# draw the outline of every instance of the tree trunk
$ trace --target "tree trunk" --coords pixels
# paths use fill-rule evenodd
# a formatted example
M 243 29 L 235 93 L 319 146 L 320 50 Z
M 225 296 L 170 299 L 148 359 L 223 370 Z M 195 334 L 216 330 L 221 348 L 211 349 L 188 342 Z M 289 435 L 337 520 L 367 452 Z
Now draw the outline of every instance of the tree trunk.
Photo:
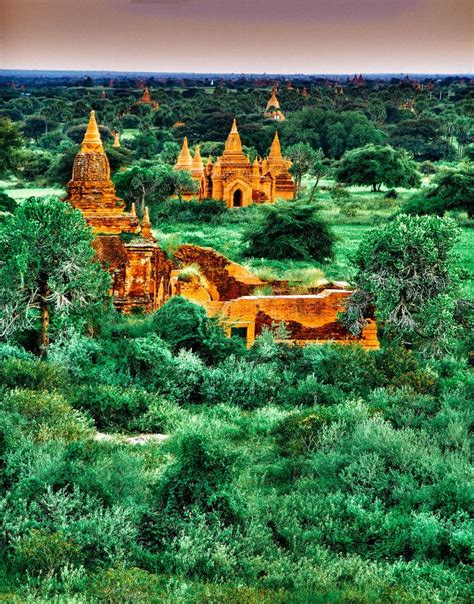
M 47 300 L 48 294 L 49 296 L 48 280 L 46 275 L 42 275 L 39 291 L 39 300 L 40 314 L 41 328 L 39 342 L 40 356 L 46 356 L 49 343 L 49 331 L 50 317 L 49 308 Z
M 320 178 L 318 177 L 317 177 L 314 185 L 311 191 L 308 203 L 311 203 L 313 200 L 313 198 L 318 186 Z
M 40 354 L 42 357 L 46 356 L 49 343 L 49 324 L 50 320 L 48 304 L 42 300 L 40 304 L 41 322 L 40 343 Z

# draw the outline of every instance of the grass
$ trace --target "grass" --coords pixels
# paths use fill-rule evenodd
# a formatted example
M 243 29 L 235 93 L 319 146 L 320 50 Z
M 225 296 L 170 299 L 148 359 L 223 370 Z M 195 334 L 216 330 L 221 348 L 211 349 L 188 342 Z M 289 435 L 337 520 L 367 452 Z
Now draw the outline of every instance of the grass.
M 312 262 L 288 260 L 278 261 L 257 258 L 245 259 L 242 254 L 245 246 L 243 233 L 249 221 L 253 208 L 246 209 L 244 215 L 240 209 L 230 211 L 226 216 L 228 221 L 217 224 L 163 223 L 153 231 L 159 242 L 171 252 L 181 244 L 186 243 L 206 247 L 212 247 L 234 261 L 245 264 L 251 271 L 255 271 L 265 279 L 264 274 L 271 275 L 272 279 L 286 279 L 290 270 L 294 280 L 294 272 L 321 269 L 328 279 L 350 281 L 354 272 L 350 259 L 351 255 L 357 248 L 365 233 L 376 227 L 377 223 L 387 219 L 397 209 L 402 201 L 412 194 L 412 190 L 400 190 L 396 206 L 384 199 L 384 192 L 374 194 L 361 187 L 351 187 L 350 192 L 358 206 L 356 217 L 343 216 L 331 199 L 328 189 L 334 182 L 322 179 L 315 203 L 319 207 L 321 214 L 331 225 L 337 237 L 334 260 L 324 264 Z M 474 229 L 463 227 L 460 241 L 457 246 L 462 265 L 469 274 L 463 289 L 463 296 L 474 298 Z M 18 201 L 22 201 L 32 196 L 65 196 L 65 190 L 58 188 L 13 188 L 12 181 L 4 181 L 5 192 Z
M 52 187 L 47 188 L 19 188 L 17 189 L 13 188 L 3 190 L 7 195 L 19 202 L 25 201 L 27 199 L 31 197 L 47 197 L 51 196 L 58 197 L 64 197 L 66 193 L 65 193 L 64 189 Z

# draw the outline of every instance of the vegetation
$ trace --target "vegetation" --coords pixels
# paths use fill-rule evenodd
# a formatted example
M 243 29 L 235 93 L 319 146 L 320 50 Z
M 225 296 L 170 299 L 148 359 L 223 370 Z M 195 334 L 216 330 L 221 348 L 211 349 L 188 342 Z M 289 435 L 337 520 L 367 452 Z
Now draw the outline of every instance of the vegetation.
M 33 76 L 22 90 L 3 86 L 0 101 L 0 145 L 2 176 L 0 200 L 0 531 L 0 600 L 10 602 L 217 602 L 253 604 L 469 602 L 472 547 L 471 495 L 472 303 L 472 92 L 455 77 L 435 83 L 435 95 L 406 81 L 369 81 L 364 88 L 345 84 L 343 96 L 320 80 L 293 83 L 308 86 L 309 98 L 283 87 L 277 94 L 288 120 L 277 125 L 285 156 L 292 156 L 301 200 L 227 210 L 222 202 L 171 200 L 190 185 L 171 169 L 184 134 L 206 154 L 219 155 L 234 115 L 249 156 L 266 154 L 275 134 L 275 122 L 262 116 L 270 92 L 241 77 L 213 87 L 203 80 L 147 81 L 161 109 L 133 105 L 141 93 L 126 77 L 113 88 L 91 79 L 50 84 Z M 157 240 L 170 254 L 181 242 L 211 246 L 270 282 L 284 280 L 300 294 L 336 278 L 358 286 L 344 319 L 357 330 L 362 306 L 370 306 L 378 319 L 382 348 L 370 352 L 356 346 L 288 346 L 282 325 L 264 331 L 249 351 L 238 337 L 226 338 L 218 322 L 207 317 L 202 307 L 176 296 L 151 315 L 120 316 L 108 307 L 106 274 L 94 263 L 90 234 L 80 213 L 50 196 L 62 197 L 90 107 L 98 112 L 118 193 L 141 212 L 148 204 Z M 176 277 L 182 280 L 205 279 L 194 265 L 186 265 Z M 110 148 L 111 131 L 120 131 L 121 148 Z M 413 101 L 414 113 L 402 108 L 407 100 Z
M 72 326 L 105 303 L 108 286 L 108 277 L 94 258 L 92 244 L 92 234 L 87 227 L 81 212 L 58 200 L 37 200 L 33 198 L 20 206 L 16 212 L 5 220 L 0 230 L 0 307 L 0 337 L 7 338 L 18 332 L 37 329 L 40 324 L 38 346 L 44 355 L 49 344 L 49 335 L 51 318 L 56 322 L 56 329 L 65 329 L 65 322 Z
M 333 254 L 334 235 L 324 221 L 319 218 L 313 206 L 309 205 L 294 204 L 290 206 L 282 204 L 268 207 L 261 213 L 260 220 L 250 227 L 246 234 L 249 244 L 246 255 L 276 259 L 315 260 L 321 262 L 331 258 Z
M 369 145 L 346 152 L 339 163 L 336 170 L 336 177 L 339 182 L 351 185 L 371 185 L 374 191 L 380 191 L 383 184 L 389 187 L 400 187 L 409 188 L 419 186 L 420 180 L 414 162 L 410 160 L 408 153 L 403 150 L 396 150 L 390 147 Z

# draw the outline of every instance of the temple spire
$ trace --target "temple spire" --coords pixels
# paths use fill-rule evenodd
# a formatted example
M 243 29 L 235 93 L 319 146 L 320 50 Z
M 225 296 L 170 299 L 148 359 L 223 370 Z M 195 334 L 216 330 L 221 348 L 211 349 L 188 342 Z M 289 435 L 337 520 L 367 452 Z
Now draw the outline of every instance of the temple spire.
M 175 165 L 175 169 L 186 170 L 191 170 L 193 161 L 189 150 L 187 137 L 184 137 L 182 148 L 178 157 L 177 161 Z
M 120 137 L 118 132 L 115 132 L 114 138 L 114 142 L 112 146 L 115 148 L 120 148 L 121 144 L 120 143 Z
M 151 225 L 151 223 L 149 215 L 149 211 L 147 206 L 145 206 L 144 213 L 141 225 L 141 236 L 145 238 L 152 238 Z
M 104 151 L 97 123 L 95 116 L 95 112 L 93 109 L 90 113 L 90 117 L 88 125 L 83 141 L 81 145 L 81 153 L 101 152 L 103 153 Z
M 278 131 L 276 131 L 275 134 L 270 150 L 269 154 L 269 158 L 274 159 L 282 159 L 281 148 L 281 146 L 279 138 Z
M 234 118 L 231 130 L 226 142 L 224 154 L 232 153 L 243 154 L 242 147 L 240 136 L 238 132 L 237 123 L 236 119 Z
M 280 109 L 280 104 L 276 96 L 276 91 L 272 91 L 272 94 L 267 104 L 266 111 L 270 110 L 272 108 L 276 109 Z
M 192 170 L 193 172 L 197 171 L 201 171 L 202 173 L 203 167 L 204 169 L 202 158 L 200 153 L 200 149 L 199 145 L 196 145 L 195 148 L 194 152 L 194 156 L 192 160 Z

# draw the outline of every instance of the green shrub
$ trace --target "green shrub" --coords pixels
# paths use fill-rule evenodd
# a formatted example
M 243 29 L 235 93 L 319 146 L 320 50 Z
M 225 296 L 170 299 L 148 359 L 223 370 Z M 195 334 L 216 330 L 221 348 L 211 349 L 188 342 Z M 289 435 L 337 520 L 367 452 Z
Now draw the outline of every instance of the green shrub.
M 89 597 L 94 601 L 109 602 L 116 604 L 146 604 L 163 601 L 164 593 L 164 589 L 160 578 L 139 568 L 134 567 L 128 568 L 118 565 L 117 566 L 99 571 L 94 577 L 87 592 Z
M 156 401 L 157 397 L 140 388 L 126 388 L 101 384 L 78 386 L 71 392 L 69 399 L 73 406 L 87 412 L 93 417 L 98 429 L 106 431 L 122 431 L 133 430 L 140 424 L 140 419 Z
M 80 412 L 73 409 L 63 396 L 57 393 L 39 392 L 23 389 L 15 389 L 6 395 L 4 402 L 4 409 L 19 414 L 26 423 L 25 430 L 38 442 L 46 442 L 52 440 L 59 440 L 70 442 L 83 439 L 89 437 L 92 432 L 90 424 Z
M 239 338 L 226 338 L 222 329 L 216 320 L 207 317 L 205 308 L 180 296 L 175 296 L 167 302 L 153 315 L 152 326 L 155 333 L 169 344 L 173 351 L 177 352 L 183 348 L 195 352 L 205 359 L 214 362 L 232 353 L 244 352 L 244 346 Z
M 208 370 L 204 377 L 202 387 L 202 395 L 205 402 L 209 404 L 225 404 L 236 405 L 246 409 L 254 409 L 271 403 L 276 399 L 281 382 L 281 376 L 276 367 L 269 364 L 263 365 L 244 359 L 239 359 L 231 356 L 215 367 Z
M 0 362 L 0 383 L 9 388 L 13 388 L 18 387 L 39 390 L 46 390 L 61 389 L 65 388 L 68 382 L 67 371 L 61 366 L 35 359 L 23 358 L 23 355 L 15 356 Z
M 59 531 L 50 533 L 40 529 L 31 529 L 29 533 L 18 539 L 14 544 L 14 561 L 20 570 L 35 574 L 52 572 L 56 572 L 66 565 L 78 563 L 81 559 L 81 553 L 80 549 L 74 541 L 68 539 Z
M 313 205 L 283 203 L 261 208 L 259 218 L 244 232 L 244 238 L 248 243 L 248 247 L 244 253 L 248 256 L 276 259 L 315 260 L 321 263 L 333 257 L 334 235 L 328 226 L 318 215 Z

